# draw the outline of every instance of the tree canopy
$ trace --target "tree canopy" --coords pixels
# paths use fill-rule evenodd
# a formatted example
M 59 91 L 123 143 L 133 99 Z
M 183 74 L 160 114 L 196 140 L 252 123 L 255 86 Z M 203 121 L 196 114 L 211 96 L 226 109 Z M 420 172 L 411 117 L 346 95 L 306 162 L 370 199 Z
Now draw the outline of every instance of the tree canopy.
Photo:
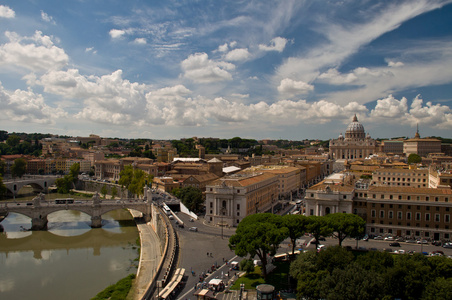
M 267 213 L 262 214 L 255 214 L 247 216 L 240 222 L 234 235 L 229 238 L 229 246 L 231 250 L 234 250 L 236 255 L 243 257 L 247 256 L 251 259 L 257 255 L 262 263 L 262 272 L 265 279 L 267 275 L 268 255 L 275 255 L 276 252 L 280 244 L 287 236 L 287 228 L 281 226 L 282 224 L 282 217 L 280 216 Z
M 27 170 L 27 164 L 26 160 L 22 158 L 17 158 L 19 159 L 16 159 L 11 167 L 11 173 L 13 177 L 17 177 L 21 178 L 26 172 Z
M 144 192 L 143 189 L 146 184 L 150 184 L 152 182 L 153 176 L 146 173 L 142 170 L 137 168 L 133 168 L 133 166 L 129 165 L 124 167 L 124 168 L 120 173 L 120 178 L 118 182 L 122 187 L 124 187 L 131 193 L 138 196 L 143 195 Z
M 172 192 L 176 197 L 180 199 L 185 206 L 191 211 L 195 212 L 199 212 L 201 210 L 201 206 L 203 203 L 203 199 L 201 190 L 195 187 L 190 186 L 179 189 L 176 189 Z
M 407 160 L 408 164 L 415 164 L 420 163 L 422 162 L 422 158 L 418 155 L 413 153 L 409 155 Z
M 343 240 L 348 237 L 357 237 L 364 233 L 365 225 L 365 221 L 360 217 L 354 214 L 334 213 L 335 214 L 330 214 L 326 216 L 326 218 L 328 225 L 333 231 L 333 236 L 337 237 L 340 245 L 342 245 Z
M 309 220 L 306 216 L 298 214 L 289 214 L 282 217 L 282 222 L 283 226 L 287 228 L 288 232 L 288 237 L 290 238 L 292 246 L 292 256 L 294 253 L 296 244 L 296 240 L 302 236 L 307 232 L 308 224 Z

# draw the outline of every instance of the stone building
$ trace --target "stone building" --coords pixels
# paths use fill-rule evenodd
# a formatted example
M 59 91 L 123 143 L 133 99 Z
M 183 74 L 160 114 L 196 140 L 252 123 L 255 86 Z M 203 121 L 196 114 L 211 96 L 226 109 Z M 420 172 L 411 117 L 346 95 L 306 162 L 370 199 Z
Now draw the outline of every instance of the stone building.
M 345 133 L 345 138 L 341 133 L 337 139 L 330 140 L 329 145 L 329 149 L 330 157 L 335 160 L 343 159 L 347 160 L 360 159 L 367 157 L 377 152 L 377 141 L 371 138 L 370 135 L 365 133 L 364 128 L 362 124 L 358 122 L 357 116 L 355 115 L 352 121 L 348 126 Z
M 206 186 L 206 220 L 215 225 L 236 227 L 242 219 L 251 214 L 266 212 L 271 210 L 273 205 L 276 204 L 278 192 L 278 177 L 269 173 L 260 173 L 256 174 L 236 174 L 219 179 Z

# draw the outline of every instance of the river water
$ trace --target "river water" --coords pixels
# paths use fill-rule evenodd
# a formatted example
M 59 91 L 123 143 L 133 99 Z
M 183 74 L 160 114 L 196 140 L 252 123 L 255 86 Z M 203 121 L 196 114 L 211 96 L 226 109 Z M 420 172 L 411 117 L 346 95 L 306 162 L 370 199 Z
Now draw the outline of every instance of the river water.
M 66 210 L 52 213 L 48 217 L 48 231 L 26 231 L 31 225 L 31 219 L 23 215 L 12 213 L 0 223 L 5 231 L 0 234 L 0 299 L 41 299 L 45 300 L 60 299 L 90 299 L 105 288 L 132 273 L 136 273 L 138 264 L 139 251 L 136 242 L 139 236 L 137 228 L 128 210 L 117 210 L 103 215 L 102 228 L 92 229 L 90 216 L 77 211 Z

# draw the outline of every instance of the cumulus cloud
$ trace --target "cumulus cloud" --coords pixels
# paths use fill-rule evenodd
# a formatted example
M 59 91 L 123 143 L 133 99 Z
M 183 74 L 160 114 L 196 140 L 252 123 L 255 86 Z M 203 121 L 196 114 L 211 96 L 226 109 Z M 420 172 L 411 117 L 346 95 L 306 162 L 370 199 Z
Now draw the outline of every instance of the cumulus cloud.
M 22 37 L 13 32 L 8 32 L 4 33 L 10 42 L 0 45 L 0 65 L 18 66 L 33 71 L 40 72 L 50 70 L 59 69 L 67 65 L 69 59 L 64 50 L 54 45 L 50 36 L 43 35 L 41 31 L 36 31 L 33 37 Z
M 134 41 L 135 44 L 139 44 L 143 45 L 148 43 L 147 42 L 146 38 L 136 38 Z
M 192 55 L 191 55 L 181 63 L 181 67 L 184 72 L 183 76 L 196 82 L 201 83 L 208 83 L 228 80 L 232 80 L 232 76 L 229 71 L 235 70 L 235 65 L 226 62 L 210 60 L 206 53 L 197 53 Z
M 415 126 L 417 123 L 439 129 L 452 129 L 452 111 L 450 107 L 438 104 L 434 105 L 430 102 L 428 102 L 424 105 L 420 95 L 416 96 L 410 105 L 408 105 L 408 101 L 404 96 L 399 100 L 394 98 L 391 94 L 388 97 L 378 100 L 375 108 L 370 111 L 369 116 L 373 122 L 384 122 L 388 123 Z
M 15 16 L 15 11 L 13 10 L 9 7 L 4 5 L 0 5 L 0 17 L 5 18 L 14 18 Z
M 247 48 L 241 48 L 240 49 L 236 49 L 232 50 L 226 54 L 225 59 L 229 61 L 243 61 L 247 60 L 251 56 Z
M 282 52 L 284 49 L 288 41 L 287 39 L 280 37 L 276 37 L 272 39 L 268 45 L 261 44 L 259 45 L 259 49 L 263 51 L 273 51 Z
M 229 48 L 227 43 L 224 44 L 219 46 L 217 50 L 219 52 L 227 52 Z
M 41 10 L 41 19 L 44 20 L 44 21 L 55 25 L 56 23 L 53 18 L 53 17 L 48 15 L 48 14 Z
M 292 95 L 305 94 L 309 92 L 314 90 L 314 86 L 302 81 L 296 81 L 289 78 L 284 78 L 286 79 L 281 80 L 280 84 L 277 89 L 278 89 L 279 93 L 283 94 L 284 95 Z
M 0 82 L 0 105 L 2 108 L 2 115 L 0 118 L 15 121 L 44 124 L 55 124 L 55 119 L 67 117 L 67 113 L 61 108 L 54 108 L 46 105 L 43 96 L 39 94 L 36 94 L 30 89 L 26 91 L 17 89 L 14 92 L 6 91 Z
M 119 38 L 123 36 L 126 32 L 123 30 L 115 29 L 111 29 L 109 32 L 110 37 L 113 39 Z

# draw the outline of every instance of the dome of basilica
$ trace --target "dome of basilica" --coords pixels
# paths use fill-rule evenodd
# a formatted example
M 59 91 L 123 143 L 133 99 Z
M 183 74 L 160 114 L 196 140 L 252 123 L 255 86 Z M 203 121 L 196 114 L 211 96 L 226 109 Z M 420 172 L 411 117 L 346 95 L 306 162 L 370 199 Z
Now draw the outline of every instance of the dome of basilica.
M 346 138 L 351 139 L 364 139 L 365 137 L 365 133 L 363 125 L 358 121 L 356 114 L 355 115 L 352 121 L 348 126 L 346 130 Z

